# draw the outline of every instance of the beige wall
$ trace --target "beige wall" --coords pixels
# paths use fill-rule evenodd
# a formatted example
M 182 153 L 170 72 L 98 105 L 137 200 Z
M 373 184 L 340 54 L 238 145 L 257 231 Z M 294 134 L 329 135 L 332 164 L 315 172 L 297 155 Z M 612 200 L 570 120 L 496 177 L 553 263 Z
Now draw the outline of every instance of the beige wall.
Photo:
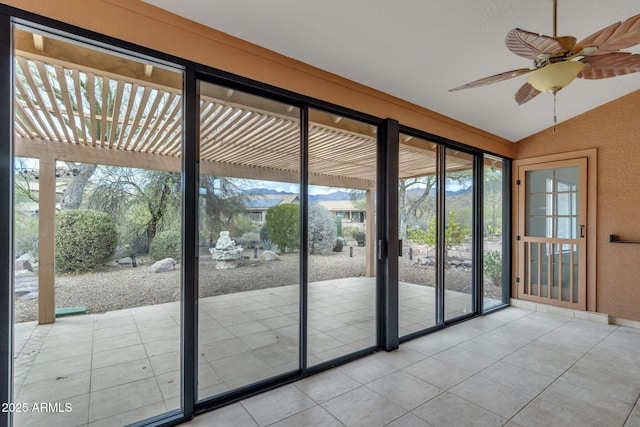
M 179 17 L 137 0 L 0 0 L 0 2 L 61 21 L 200 63 L 289 90 L 360 111 L 382 118 L 393 118 L 406 125 L 508 157 L 512 156 L 513 144 L 501 138 L 415 105 L 275 53 L 255 45 Z
M 549 130 L 538 133 L 515 144 L 515 159 L 521 159 L 593 148 L 597 149 L 597 193 L 596 250 L 597 258 L 596 273 L 596 311 L 616 317 L 640 321 L 640 245 L 609 244 L 609 234 L 615 234 L 622 239 L 640 241 L 640 91 L 631 94 L 558 125 L 555 135 Z

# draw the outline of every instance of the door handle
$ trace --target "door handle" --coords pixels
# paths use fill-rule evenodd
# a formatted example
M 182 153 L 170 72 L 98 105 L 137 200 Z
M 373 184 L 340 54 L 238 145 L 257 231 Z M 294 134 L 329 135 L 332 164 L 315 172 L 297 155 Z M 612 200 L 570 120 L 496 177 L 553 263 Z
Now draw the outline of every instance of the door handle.
M 585 237 L 584 234 L 584 229 L 585 225 L 580 225 L 580 238 L 584 238 Z

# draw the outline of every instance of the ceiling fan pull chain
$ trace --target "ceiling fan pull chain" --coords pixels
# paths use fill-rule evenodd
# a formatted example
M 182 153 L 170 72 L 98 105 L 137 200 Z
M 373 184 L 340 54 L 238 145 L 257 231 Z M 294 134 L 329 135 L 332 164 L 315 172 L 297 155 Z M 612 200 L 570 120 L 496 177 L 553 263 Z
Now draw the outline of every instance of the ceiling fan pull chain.
M 557 109 L 556 94 L 554 91 L 553 96 L 554 114 L 554 119 L 553 132 L 554 136 L 556 134 L 557 116 Z

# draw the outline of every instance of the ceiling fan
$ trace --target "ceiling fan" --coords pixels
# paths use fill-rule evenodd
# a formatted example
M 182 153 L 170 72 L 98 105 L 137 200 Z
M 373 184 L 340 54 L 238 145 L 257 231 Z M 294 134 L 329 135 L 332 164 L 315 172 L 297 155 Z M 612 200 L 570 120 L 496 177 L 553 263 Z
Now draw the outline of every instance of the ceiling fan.
M 522 75 L 529 74 L 528 80 L 515 94 L 516 102 L 521 105 L 543 92 L 556 93 L 576 78 L 593 79 L 602 79 L 640 71 L 640 54 L 618 51 L 640 43 L 640 13 L 622 22 L 618 22 L 598 31 L 579 42 L 572 36 L 557 36 L 557 0 L 553 0 L 553 37 L 534 33 L 517 28 L 510 31 L 505 38 L 506 47 L 516 55 L 533 60 L 533 68 L 522 68 L 483 78 L 449 90 L 453 91 L 482 86 L 506 80 Z

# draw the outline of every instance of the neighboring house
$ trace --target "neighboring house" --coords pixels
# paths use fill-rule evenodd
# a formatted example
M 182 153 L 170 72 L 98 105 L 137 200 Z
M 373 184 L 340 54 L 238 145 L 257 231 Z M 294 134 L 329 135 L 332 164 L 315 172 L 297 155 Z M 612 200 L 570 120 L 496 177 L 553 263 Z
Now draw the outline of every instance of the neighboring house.
M 318 204 L 329 210 L 334 217 L 342 218 L 343 222 L 352 223 L 363 223 L 365 219 L 365 211 L 360 209 L 356 208 L 351 200 L 328 200 L 324 201 L 318 201 Z
M 257 224 L 263 224 L 266 219 L 266 213 L 269 208 L 283 204 L 299 204 L 299 196 L 294 194 L 262 194 L 260 195 L 253 195 L 247 196 L 244 202 L 245 207 L 252 221 Z

